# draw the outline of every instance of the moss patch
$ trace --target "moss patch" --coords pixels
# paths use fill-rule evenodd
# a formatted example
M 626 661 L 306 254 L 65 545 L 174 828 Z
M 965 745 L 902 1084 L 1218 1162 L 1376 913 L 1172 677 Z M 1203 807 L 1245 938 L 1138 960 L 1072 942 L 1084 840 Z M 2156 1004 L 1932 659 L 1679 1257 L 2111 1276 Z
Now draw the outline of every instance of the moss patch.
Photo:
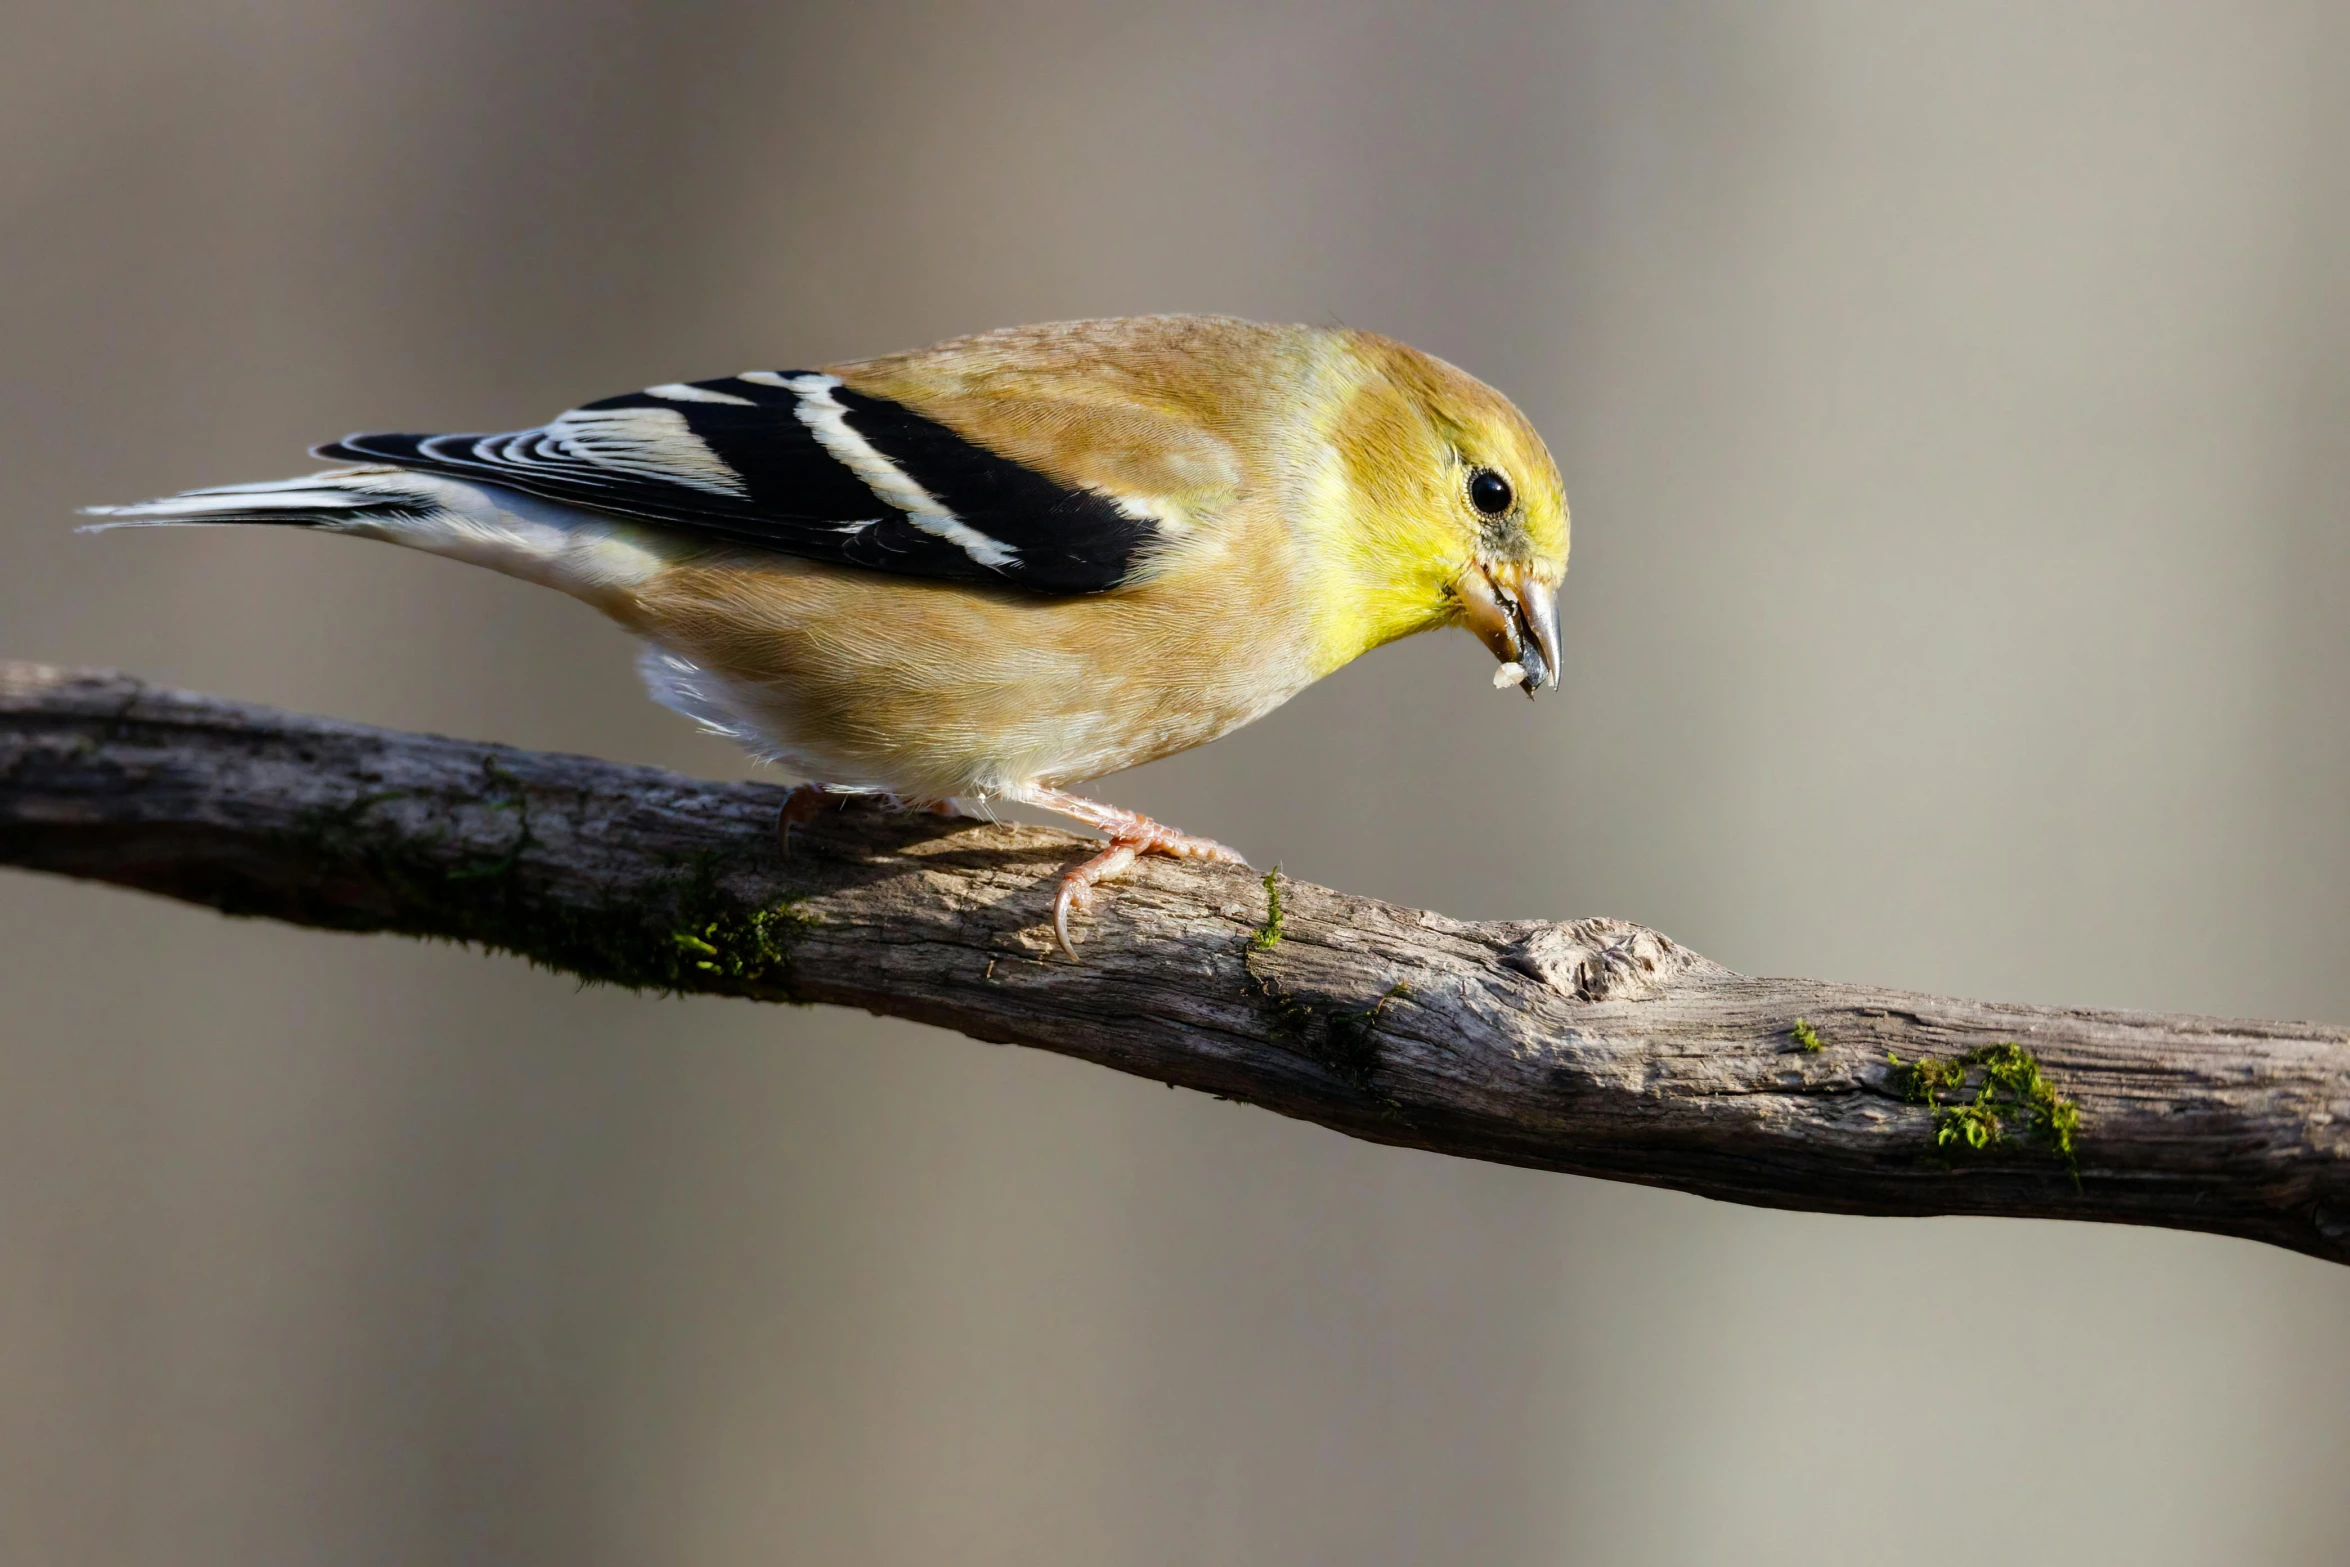
M 757 982 L 783 970 L 789 962 L 792 943 L 810 924 L 806 916 L 785 905 L 726 915 L 696 930 L 673 930 L 671 939 L 693 970 L 733 980 Z
M 1825 1050 L 1825 1041 L 1816 1029 L 1806 1019 L 1798 1018 L 1790 1031 L 1791 1037 L 1799 1049 L 1806 1053 L 1819 1053 Z
M 707 852 L 675 865 L 646 884 L 584 904 L 519 872 L 536 839 L 525 783 L 493 758 L 486 758 L 483 803 L 514 820 L 513 835 L 500 851 L 489 856 L 452 854 L 446 819 L 406 832 L 377 815 L 378 808 L 414 795 L 408 790 L 380 790 L 304 815 L 292 834 L 319 871 L 309 895 L 298 891 L 308 922 L 350 930 L 389 930 L 430 939 L 449 939 L 512 954 L 587 982 L 668 992 L 733 988 L 743 984 L 785 990 L 793 945 L 814 922 L 794 898 L 754 905 L 720 887 L 724 856 Z M 220 900 L 231 913 L 281 913 L 263 900 Z M 437 798 L 431 802 L 437 815 L 452 808 Z
M 1375 1033 L 1380 1015 L 1391 1002 L 1408 994 L 1408 987 L 1399 981 L 1367 1008 L 1357 1011 L 1311 1006 L 1290 994 L 1257 965 L 1260 957 L 1276 948 L 1284 938 L 1285 909 L 1278 865 L 1262 876 L 1267 908 L 1264 923 L 1251 935 L 1243 954 L 1244 973 L 1267 1017 L 1272 1033 L 1361 1093 L 1377 1098 L 1391 1114 L 1400 1114 L 1400 1104 L 1375 1092 L 1371 1082 L 1381 1060 Z
M 1252 946 L 1259 950 L 1270 950 L 1283 939 L 1284 910 L 1280 882 L 1280 868 L 1277 864 L 1264 875 L 1262 882 L 1267 901 L 1267 913 L 1265 921 L 1252 938 Z
M 2076 1103 L 2058 1094 L 2032 1054 L 2013 1041 L 1981 1047 L 1955 1058 L 1922 1057 L 1909 1063 L 1888 1051 L 1896 1086 L 1906 1100 L 1932 1109 L 1934 1146 L 1946 1156 L 1983 1152 L 2015 1141 L 2010 1129 L 2061 1158 L 2078 1188 L 2079 1174 L 2076 1140 L 2081 1118 Z
M 487 919 L 472 940 L 519 954 L 535 964 L 570 973 L 584 982 L 666 992 L 701 990 L 738 983 L 785 987 L 794 944 L 815 922 L 792 898 L 757 907 L 722 893 L 717 884 L 719 856 L 704 853 L 640 893 L 583 909 L 560 908 L 523 898 L 488 899 Z

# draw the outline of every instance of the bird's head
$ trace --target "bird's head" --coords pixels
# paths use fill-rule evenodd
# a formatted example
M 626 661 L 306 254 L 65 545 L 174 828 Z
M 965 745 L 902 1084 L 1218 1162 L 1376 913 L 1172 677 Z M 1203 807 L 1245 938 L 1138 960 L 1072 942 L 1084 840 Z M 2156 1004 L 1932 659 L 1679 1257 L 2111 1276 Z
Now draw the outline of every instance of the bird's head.
M 1569 513 L 1557 467 L 1534 428 L 1504 396 L 1449 364 L 1372 333 L 1340 333 L 1349 364 L 1326 414 L 1334 471 L 1316 509 L 1332 520 L 1322 539 L 1342 557 L 1349 590 L 1329 629 L 1338 663 L 1398 637 L 1445 625 L 1464 625 L 1488 647 L 1502 666 L 1495 684 L 1518 683 L 1529 694 L 1560 681 L 1557 597 L 1569 560 Z

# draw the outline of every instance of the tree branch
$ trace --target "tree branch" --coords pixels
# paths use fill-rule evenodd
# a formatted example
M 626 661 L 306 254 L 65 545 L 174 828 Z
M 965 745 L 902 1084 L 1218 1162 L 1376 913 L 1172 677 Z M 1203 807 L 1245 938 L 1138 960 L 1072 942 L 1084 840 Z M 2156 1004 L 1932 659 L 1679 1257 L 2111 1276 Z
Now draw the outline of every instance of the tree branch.
M 593 980 L 773 1000 L 838 1003 L 1040 1048 L 1251 1103 L 1379 1142 L 1668 1187 L 1751 1204 L 1855 1214 L 1967 1213 L 2139 1223 L 2236 1235 L 2350 1263 L 2350 1032 L 2333 1027 L 1997 1005 L 1803 980 L 1740 977 L 1647 930 L 1608 920 L 1474 924 L 1222 867 L 1144 860 L 1082 928 L 1082 964 L 1059 956 L 1046 926 L 1054 881 L 1078 847 L 1062 833 L 857 809 L 825 813 L 781 856 L 773 832 L 780 790 L 339 723 L 146 687 L 119 675 L 0 663 L 0 863 L 113 882 L 224 910 L 344 931 L 388 931 L 474 942 Z

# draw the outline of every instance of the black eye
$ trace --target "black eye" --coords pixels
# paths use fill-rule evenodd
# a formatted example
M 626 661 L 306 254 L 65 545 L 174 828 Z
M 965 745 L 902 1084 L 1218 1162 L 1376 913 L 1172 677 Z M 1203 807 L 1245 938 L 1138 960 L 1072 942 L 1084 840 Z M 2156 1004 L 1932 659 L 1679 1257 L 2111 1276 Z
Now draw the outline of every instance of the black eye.
M 1471 503 L 1478 512 L 1487 517 L 1498 517 L 1506 513 L 1512 505 L 1514 497 L 1512 488 L 1507 479 L 1491 469 L 1481 468 L 1474 471 L 1469 479 L 1468 492 Z

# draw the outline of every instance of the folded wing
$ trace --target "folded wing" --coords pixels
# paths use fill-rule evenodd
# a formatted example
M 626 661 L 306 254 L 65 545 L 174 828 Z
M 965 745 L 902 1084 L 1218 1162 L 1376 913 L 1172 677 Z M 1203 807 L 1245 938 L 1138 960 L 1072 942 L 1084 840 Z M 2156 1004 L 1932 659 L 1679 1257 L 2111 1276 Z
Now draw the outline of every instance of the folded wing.
M 536 429 L 500 434 L 359 434 L 317 449 L 322 458 L 408 469 L 495 484 L 560 503 L 658 525 L 730 544 L 933 579 L 996 583 L 1055 595 L 1109 591 L 1132 579 L 1160 540 L 1169 512 L 1153 497 L 1115 494 L 1018 461 L 903 403 L 858 391 L 833 374 L 811 371 L 752 371 L 718 380 L 663 385 L 582 406 Z

